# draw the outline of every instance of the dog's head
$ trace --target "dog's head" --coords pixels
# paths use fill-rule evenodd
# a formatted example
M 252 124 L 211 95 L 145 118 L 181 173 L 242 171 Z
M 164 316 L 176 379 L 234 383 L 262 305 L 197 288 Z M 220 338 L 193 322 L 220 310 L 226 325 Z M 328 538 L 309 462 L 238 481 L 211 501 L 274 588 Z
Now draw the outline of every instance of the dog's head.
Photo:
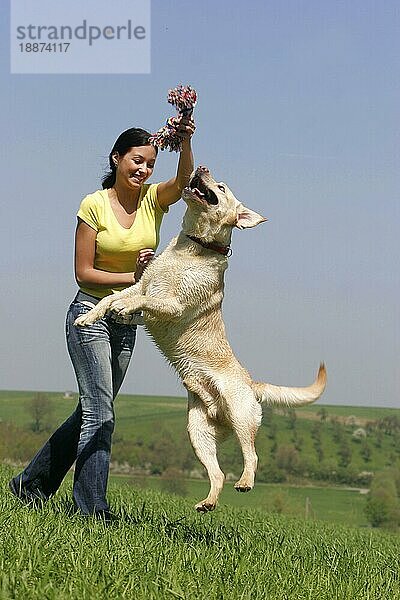
M 189 184 L 183 191 L 182 196 L 188 207 L 183 220 L 183 228 L 185 233 L 198 237 L 207 242 L 217 241 L 226 244 L 230 243 L 232 229 L 236 227 L 242 229 L 256 226 L 267 219 L 246 207 L 238 201 L 225 183 L 215 181 L 207 167 L 200 166 L 195 170 L 190 179 Z

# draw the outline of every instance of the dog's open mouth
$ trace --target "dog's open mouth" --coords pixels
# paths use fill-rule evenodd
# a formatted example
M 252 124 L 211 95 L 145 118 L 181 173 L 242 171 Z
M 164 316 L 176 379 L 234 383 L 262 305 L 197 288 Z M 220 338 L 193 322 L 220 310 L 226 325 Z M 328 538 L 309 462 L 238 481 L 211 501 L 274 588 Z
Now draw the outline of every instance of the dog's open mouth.
M 209 204 L 214 205 L 218 205 L 218 199 L 215 193 L 204 184 L 199 176 L 195 175 L 190 183 L 190 188 L 193 193 L 203 202 L 207 202 Z

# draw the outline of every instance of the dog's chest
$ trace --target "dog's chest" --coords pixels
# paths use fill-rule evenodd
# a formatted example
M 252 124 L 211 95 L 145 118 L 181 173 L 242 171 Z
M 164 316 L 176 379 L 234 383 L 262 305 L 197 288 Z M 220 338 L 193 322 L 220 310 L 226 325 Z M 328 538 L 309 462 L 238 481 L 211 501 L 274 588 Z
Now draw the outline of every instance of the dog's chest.
M 162 256 L 163 260 L 158 259 L 149 273 L 144 282 L 144 293 L 149 296 L 156 297 L 174 297 L 203 302 L 213 295 L 216 290 L 221 290 L 223 286 L 223 277 L 225 269 L 220 266 L 217 261 L 208 261 L 201 258 L 203 257 L 182 257 L 179 253 L 173 252 L 169 252 Z

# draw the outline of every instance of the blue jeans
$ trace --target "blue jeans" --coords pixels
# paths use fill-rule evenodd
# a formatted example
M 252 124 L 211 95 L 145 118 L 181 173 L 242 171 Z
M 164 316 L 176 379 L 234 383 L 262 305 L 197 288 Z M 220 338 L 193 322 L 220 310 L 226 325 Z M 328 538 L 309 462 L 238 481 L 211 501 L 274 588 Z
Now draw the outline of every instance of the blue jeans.
M 56 492 L 69 469 L 76 459 L 73 489 L 73 497 L 76 506 L 82 514 L 109 513 L 109 508 L 106 498 L 112 435 L 114 428 L 114 410 L 113 403 L 123 381 L 134 347 L 136 335 L 136 325 L 126 325 L 117 323 L 108 316 L 87 327 L 76 327 L 72 324 L 78 316 L 89 311 L 90 307 L 78 300 L 83 295 L 79 293 L 68 309 L 66 321 L 66 334 L 68 350 L 76 375 L 79 391 L 79 402 L 75 411 L 57 430 L 45 444 L 22 473 L 13 479 L 14 489 L 20 490 L 22 495 L 46 499 Z

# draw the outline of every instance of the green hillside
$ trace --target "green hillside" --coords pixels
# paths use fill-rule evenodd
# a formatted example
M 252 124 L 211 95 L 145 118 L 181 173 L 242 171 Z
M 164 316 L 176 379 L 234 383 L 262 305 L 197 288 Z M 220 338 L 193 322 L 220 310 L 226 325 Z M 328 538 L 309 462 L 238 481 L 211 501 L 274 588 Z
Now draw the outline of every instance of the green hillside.
M 302 478 L 360 486 L 369 486 L 370 474 L 397 463 L 400 456 L 400 409 L 349 407 L 316 405 L 300 409 L 284 411 L 265 409 L 263 423 L 257 438 L 257 446 L 260 462 L 258 481 L 279 482 Z M 186 401 L 182 398 L 121 395 L 116 401 L 117 422 L 114 439 L 113 462 L 121 464 L 126 463 L 134 467 L 146 467 L 152 474 L 158 474 L 170 466 L 189 471 L 198 467 L 186 436 Z M 6 424 L 11 424 L 17 430 L 9 432 L 9 442 L 5 448 L 0 446 L 0 458 L 28 460 L 32 446 L 39 445 L 53 428 L 71 413 L 75 405 L 76 397 L 65 398 L 59 393 L 46 393 L 51 410 L 48 416 L 44 415 L 41 426 L 48 429 L 28 436 L 32 425 L 30 405 L 35 392 L 11 392 L 1 391 L 0 396 L 0 415 L 3 437 Z M 232 437 L 222 446 L 221 461 L 225 471 L 239 475 L 241 458 L 237 443 Z M 22 446 L 18 451 L 14 448 L 18 430 L 23 430 L 27 448 L 25 454 Z
M 296 410 L 283 411 L 264 409 L 264 419 L 257 438 L 259 465 L 256 489 L 249 494 L 241 495 L 233 491 L 233 482 L 239 477 L 242 464 L 241 454 L 234 436 L 221 446 L 220 461 L 227 478 L 221 502 L 238 506 L 251 506 L 291 515 L 305 515 L 306 509 L 310 517 L 364 526 L 368 523 L 365 513 L 366 497 L 364 493 L 370 486 L 374 476 L 400 464 L 400 409 L 349 407 L 316 405 Z M 116 403 L 117 424 L 114 437 L 111 472 L 138 486 L 172 490 L 197 500 L 205 496 L 208 484 L 204 471 L 194 455 L 186 434 L 186 401 L 182 398 L 120 395 Z M 35 427 L 33 401 L 39 397 L 33 392 L 4 392 L 0 393 L 0 461 L 18 465 L 28 461 L 57 425 L 73 411 L 77 397 L 65 397 L 60 393 L 45 393 L 44 411 Z

